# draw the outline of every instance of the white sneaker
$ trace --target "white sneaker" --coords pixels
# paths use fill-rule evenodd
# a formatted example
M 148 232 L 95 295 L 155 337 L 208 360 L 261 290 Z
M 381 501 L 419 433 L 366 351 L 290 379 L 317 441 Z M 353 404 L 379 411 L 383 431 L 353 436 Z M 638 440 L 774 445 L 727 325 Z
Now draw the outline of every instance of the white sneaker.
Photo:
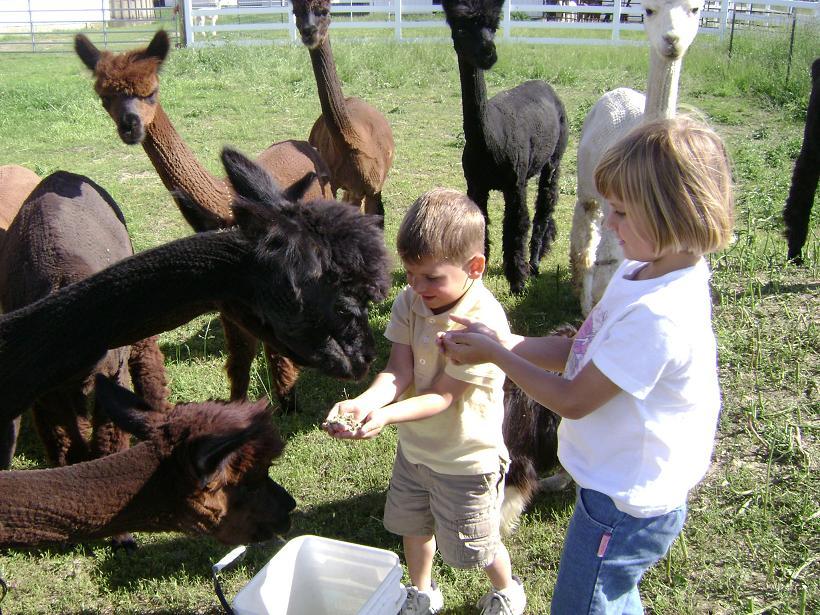
M 513 584 L 502 590 L 493 589 L 482 597 L 477 604 L 477 607 L 481 609 L 481 615 L 522 615 L 524 611 L 527 601 L 523 586 L 520 580 L 517 576 L 512 576 Z
M 443 606 L 443 596 L 441 591 L 433 581 L 430 590 L 422 591 L 415 586 L 406 585 L 407 597 L 399 615 L 435 615 Z

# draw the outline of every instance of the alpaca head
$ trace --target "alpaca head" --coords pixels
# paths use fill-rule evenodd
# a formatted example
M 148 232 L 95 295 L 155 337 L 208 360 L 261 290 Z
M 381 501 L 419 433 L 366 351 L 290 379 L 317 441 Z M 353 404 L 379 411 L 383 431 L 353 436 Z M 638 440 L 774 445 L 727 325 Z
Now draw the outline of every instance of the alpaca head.
M 292 2 L 296 25 L 299 30 L 302 41 L 309 49 L 315 49 L 322 45 L 327 38 L 331 17 L 330 11 L 331 7 L 330 0 L 293 0 Z
M 141 398 L 98 374 L 94 383 L 97 402 L 121 428 L 148 443 L 158 460 L 158 466 L 141 492 L 132 499 L 131 506 L 143 508 L 148 516 L 160 514 L 166 520 L 170 515 L 175 528 L 190 534 L 207 534 L 226 544 L 236 544 L 265 541 L 290 529 L 290 512 L 295 508 L 295 502 L 288 492 L 267 475 L 272 461 L 281 454 L 284 445 L 273 424 L 266 400 L 251 402 L 180 404 L 166 412 L 151 409 Z
M 143 141 L 146 129 L 153 121 L 158 102 L 159 86 L 158 72 L 168 53 L 170 45 L 167 33 L 159 29 L 146 48 L 118 53 L 99 50 L 83 33 L 75 36 L 75 51 L 95 76 L 95 89 L 104 107 L 114 121 L 122 141 L 128 144 L 137 144 Z
M 377 216 L 363 216 L 350 206 L 333 201 L 298 202 L 290 195 L 280 190 L 266 171 L 237 151 L 226 148 L 222 155 L 224 166 L 236 193 L 233 211 L 237 227 L 251 254 L 244 271 L 232 282 L 235 298 L 219 304 L 220 311 L 248 331 L 300 365 L 319 368 L 327 374 L 341 378 L 362 378 L 375 356 L 375 342 L 368 321 L 369 302 L 384 300 L 390 285 L 389 260 Z M 200 215 L 201 209 L 186 201 L 185 195 L 177 195 L 178 202 L 189 210 L 185 217 L 190 219 Z
M 489 69 L 495 64 L 497 57 L 494 39 L 499 23 L 504 0 L 443 0 L 442 5 L 448 25 L 450 25 L 455 51 L 465 60 L 477 68 L 485 70 Z
M 646 0 L 641 3 L 644 11 L 644 28 L 651 48 L 659 55 L 670 60 L 676 60 L 682 58 L 693 41 L 698 31 L 703 0 Z

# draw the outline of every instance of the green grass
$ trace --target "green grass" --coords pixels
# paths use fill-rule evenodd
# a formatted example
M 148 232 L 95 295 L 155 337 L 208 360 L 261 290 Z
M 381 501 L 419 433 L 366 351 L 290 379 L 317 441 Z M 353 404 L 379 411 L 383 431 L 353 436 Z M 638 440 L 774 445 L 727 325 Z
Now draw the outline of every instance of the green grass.
M 811 230 L 803 269 L 786 264 L 780 214 L 801 140 L 808 92 L 808 67 L 816 51 L 816 32 L 798 32 L 790 80 L 784 78 L 788 39 L 738 37 L 729 61 L 725 43 L 701 36 L 687 55 L 681 83 L 681 103 L 701 110 L 726 140 L 734 160 L 738 205 L 735 243 L 713 259 L 714 324 L 718 335 L 724 405 L 712 470 L 691 496 L 688 525 L 667 559 L 647 574 L 641 590 L 648 613 L 814 613 L 819 611 L 820 512 L 817 458 L 820 323 L 818 319 L 818 232 Z M 86 174 L 109 190 L 124 210 L 136 251 L 190 234 L 141 148 L 123 145 L 93 92 L 88 71 L 74 55 L 5 55 L 0 80 L 0 164 L 21 163 L 44 175 L 60 168 Z M 0 574 L 12 587 L 3 605 L 10 613 L 218 613 L 209 567 L 229 549 L 209 539 L 170 534 L 138 535 L 140 552 L 127 557 L 103 543 L 0 552 Z M 168 115 L 207 168 L 219 174 L 218 153 L 225 143 L 254 155 L 276 140 L 306 137 L 320 110 L 307 52 L 299 45 L 174 50 L 162 74 L 161 99 Z M 360 95 L 387 114 L 397 143 L 396 160 L 385 188 L 386 237 L 391 249 L 402 213 L 419 194 L 437 185 L 465 189 L 460 163 L 463 136 L 456 60 L 450 42 L 399 43 L 340 29 L 333 36 L 337 64 L 347 95 Z M 575 163 L 578 138 L 585 113 L 603 91 L 622 85 L 644 88 L 647 62 L 645 48 L 569 47 L 501 43 L 498 64 L 487 76 L 490 94 L 535 77 L 550 81 L 564 101 L 573 128 L 560 179 L 559 239 L 522 296 L 513 298 L 499 269 L 501 197 L 491 200 L 493 254 L 487 283 L 504 304 L 516 331 L 535 335 L 580 316 L 567 273 L 568 236 L 575 196 Z M 395 443 L 392 429 L 370 443 L 333 442 L 317 426 L 334 401 L 359 392 L 366 383 L 342 383 L 307 369 L 298 382 L 300 413 L 276 419 L 289 444 L 271 472 L 299 501 L 292 534 L 314 533 L 400 551 L 400 541 L 383 530 L 380 519 Z M 525 581 L 532 613 L 547 613 L 573 497 L 567 493 L 539 496 L 508 543 L 516 571 Z M 226 397 L 223 337 L 216 318 L 207 315 L 161 337 L 175 402 Z M 448 615 L 467 613 L 486 587 L 482 572 L 453 570 L 437 560 L 435 574 L 444 589 Z M 272 543 L 254 549 L 244 564 L 224 575 L 226 595 L 233 596 L 280 546 Z M 44 457 L 27 419 L 15 469 L 43 467 Z M 380 335 L 389 316 L 389 301 L 373 308 L 371 323 Z M 260 397 L 271 389 L 257 362 L 251 393 Z M 388 345 L 382 340 L 374 371 L 384 364 Z M 391 299 L 403 282 L 397 273 Z

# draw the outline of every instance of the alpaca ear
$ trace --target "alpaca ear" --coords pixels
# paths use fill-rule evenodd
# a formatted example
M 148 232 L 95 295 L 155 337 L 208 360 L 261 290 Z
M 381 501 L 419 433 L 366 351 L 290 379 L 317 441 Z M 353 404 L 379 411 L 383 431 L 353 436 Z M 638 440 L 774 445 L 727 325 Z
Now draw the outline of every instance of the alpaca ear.
M 96 374 L 95 379 L 95 400 L 97 405 L 106 412 L 113 422 L 124 430 L 142 440 L 148 439 L 153 430 L 154 417 L 157 413 L 140 397 L 110 380 L 101 374 Z
M 251 437 L 254 427 L 249 427 L 241 431 L 221 436 L 210 436 L 199 439 L 192 446 L 192 462 L 195 476 L 198 480 L 200 488 L 204 488 L 230 461 L 237 450 Z
M 100 52 L 96 46 L 83 34 L 77 34 L 75 37 L 74 47 L 77 54 L 86 66 L 93 72 L 95 69 L 100 57 Z
M 268 172 L 238 151 L 228 147 L 222 149 L 222 161 L 229 179 L 236 193 L 247 200 L 259 202 L 272 207 L 278 206 L 284 202 L 286 197 Z
M 170 48 L 170 41 L 168 35 L 164 30 L 160 29 L 155 34 L 148 46 L 142 55 L 145 58 L 155 58 L 159 61 L 160 65 L 166 58 Z
M 217 214 L 203 207 L 197 202 L 187 193 L 180 190 L 175 190 L 172 195 L 187 223 L 197 232 L 203 232 L 221 229 L 232 225 L 233 220 L 224 220 Z
M 289 201 L 295 202 L 301 200 L 313 182 L 318 180 L 318 176 L 314 171 L 309 171 L 299 180 L 284 191 L 285 198 Z

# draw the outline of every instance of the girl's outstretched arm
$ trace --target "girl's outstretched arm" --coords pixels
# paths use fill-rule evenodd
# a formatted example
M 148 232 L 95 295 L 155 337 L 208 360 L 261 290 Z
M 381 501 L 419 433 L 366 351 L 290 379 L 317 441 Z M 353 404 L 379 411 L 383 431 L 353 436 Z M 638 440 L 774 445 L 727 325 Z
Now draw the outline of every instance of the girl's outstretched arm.
M 499 341 L 481 333 L 449 332 L 440 340 L 444 351 L 451 359 L 466 363 L 494 362 L 529 396 L 566 419 L 579 419 L 596 410 L 622 390 L 605 375 L 590 361 L 571 381 L 549 372 L 504 347 Z
M 517 355 L 542 368 L 559 373 L 563 371 L 572 345 L 572 338 L 561 336 L 528 337 L 513 334 L 503 337 L 483 323 L 451 314 L 450 319 L 465 326 L 465 330 L 448 332 L 443 335 L 444 339 L 462 332 L 479 333 L 487 336 L 499 342 L 503 347 Z M 457 357 L 450 355 L 450 358 L 457 361 Z

